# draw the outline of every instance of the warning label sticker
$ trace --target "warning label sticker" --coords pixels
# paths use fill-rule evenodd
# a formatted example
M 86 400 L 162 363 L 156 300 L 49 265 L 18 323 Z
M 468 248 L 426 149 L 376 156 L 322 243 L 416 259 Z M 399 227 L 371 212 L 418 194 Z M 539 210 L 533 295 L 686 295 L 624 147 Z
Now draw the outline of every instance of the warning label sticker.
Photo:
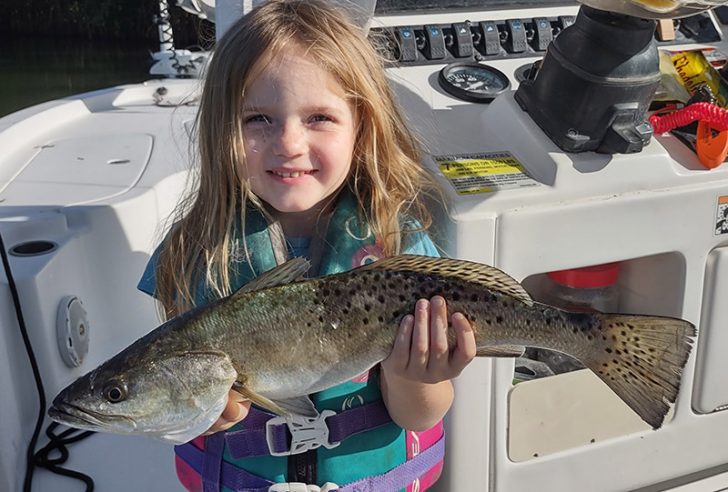
M 715 235 L 728 234 L 728 196 L 720 196 L 718 199 L 716 217 L 716 222 Z
M 537 186 L 541 185 L 527 175 L 523 165 L 509 152 L 488 153 L 434 156 L 440 170 L 451 183 L 459 195 L 463 195 L 492 192 L 510 189 L 517 189 Z

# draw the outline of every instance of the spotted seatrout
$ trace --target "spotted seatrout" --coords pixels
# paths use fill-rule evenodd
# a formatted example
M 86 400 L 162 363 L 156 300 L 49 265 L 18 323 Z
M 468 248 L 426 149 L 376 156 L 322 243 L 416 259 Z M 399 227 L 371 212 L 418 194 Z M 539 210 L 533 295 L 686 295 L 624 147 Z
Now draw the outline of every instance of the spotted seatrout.
M 450 312 L 461 312 L 473 323 L 478 356 L 519 356 L 527 345 L 569 353 L 591 369 L 645 421 L 657 429 L 677 397 L 681 374 L 690 352 L 696 328 L 684 320 L 651 316 L 569 312 L 533 302 L 518 282 L 494 267 L 458 260 L 404 255 L 383 260 L 340 274 L 308 280 L 302 278 L 309 265 L 304 259 L 294 259 L 262 275 L 231 296 L 171 319 L 62 391 L 54 401 L 49 415 L 55 420 L 76 427 L 120 433 L 143 433 L 181 442 L 200 434 L 219 416 L 231 386 L 261 406 L 280 413 L 316 414 L 308 395 L 352 379 L 388 357 L 402 317 L 414 311 L 416 300 L 440 294 L 447 299 Z M 451 347 L 456 342 L 452 329 L 449 334 Z

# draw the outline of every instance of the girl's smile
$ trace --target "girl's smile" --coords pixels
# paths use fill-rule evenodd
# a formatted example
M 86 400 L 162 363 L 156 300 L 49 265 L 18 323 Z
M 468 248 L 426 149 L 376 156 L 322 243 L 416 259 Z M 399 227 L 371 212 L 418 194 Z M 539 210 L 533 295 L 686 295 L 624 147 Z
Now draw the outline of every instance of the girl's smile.
M 243 139 L 246 153 L 245 174 L 249 178 L 251 190 L 285 218 L 286 214 L 294 214 L 297 221 L 318 216 L 330 196 L 337 192 L 349 175 L 356 138 L 356 124 L 354 111 L 338 81 L 306 56 L 302 49 L 288 48 L 282 54 L 260 69 L 258 76 L 249 84 L 244 95 L 243 120 Z

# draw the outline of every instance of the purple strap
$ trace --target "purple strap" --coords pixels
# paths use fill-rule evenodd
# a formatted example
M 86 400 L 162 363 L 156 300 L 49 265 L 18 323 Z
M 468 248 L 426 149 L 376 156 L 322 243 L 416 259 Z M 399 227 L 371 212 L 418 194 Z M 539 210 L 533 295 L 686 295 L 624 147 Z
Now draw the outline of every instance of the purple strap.
M 384 474 L 365 478 L 340 487 L 338 492 L 376 492 L 400 490 L 434 467 L 444 458 L 445 440 L 443 436 L 433 445 L 411 459 Z M 222 461 L 219 474 L 221 484 L 236 492 L 266 492 L 273 483 L 226 462 Z M 196 471 L 200 473 L 205 461 L 204 452 L 190 443 L 175 447 L 177 455 L 181 458 Z
M 404 463 L 384 474 L 365 478 L 360 480 L 346 485 L 339 488 L 337 492 L 371 492 L 394 491 L 401 490 L 431 469 L 444 459 L 445 443 L 444 434 L 436 443 Z
M 202 474 L 203 488 L 204 492 L 220 492 L 220 473 L 225 441 L 222 433 L 218 433 L 205 438 L 205 449 Z
M 236 492 L 267 492 L 269 488 L 273 483 L 261 477 L 250 473 L 227 462 L 221 460 L 220 466 L 217 471 L 219 481 L 212 490 L 219 491 L 221 485 L 226 487 Z M 207 457 L 205 452 L 199 449 L 190 442 L 175 447 L 176 454 L 202 477 L 204 485 L 204 492 L 208 491 L 208 482 L 210 477 L 205 476 L 206 469 L 204 465 L 207 461 Z M 206 438 L 206 441 L 215 436 L 216 434 Z
M 382 400 L 377 401 L 343 411 L 327 418 L 326 423 L 329 429 L 329 442 L 340 442 L 355 434 L 373 429 L 382 425 L 389 423 L 391 419 Z M 244 423 L 244 429 L 225 433 L 225 438 L 231 456 L 236 459 L 252 456 L 268 455 L 270 452 L 266 438 L 266 422 L 276 415 L 252 408 Z M 272 427 L 272 451 L 277 453 L 289 451 L 291 442 L 291 435 L 286 424 L 280 424 Z

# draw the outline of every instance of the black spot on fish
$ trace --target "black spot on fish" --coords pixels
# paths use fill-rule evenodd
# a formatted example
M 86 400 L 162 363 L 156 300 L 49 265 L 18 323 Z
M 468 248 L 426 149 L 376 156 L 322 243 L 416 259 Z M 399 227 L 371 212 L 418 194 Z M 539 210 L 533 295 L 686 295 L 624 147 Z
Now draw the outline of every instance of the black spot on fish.
M 367 311 L 371 311 L 371 305 L 365 303 L 364 305 L 364 309 Z
M 478 302 L 478 295 L 476 294 L 472 294 L 470 298 L 471 302 Z
M 348 315 L 349 314 L 349 310 L 345 308 L 342 311 L 342 312 L 344 315 Z
M 318 321 L 319 319 L 319 322 L 323 323 L 324 321 L 323 316 L 319 316 Z
M 379 295 L 378 297 L 378 301 L 383 304 L 387 301 L 386 300 L 384 296 L 383 295 Z
M 610 348 L 606 348 L 605 350 L 606 352 L 611 354 L 612 353 L 612 349 Z
M 330 295 L 330 291 L 326 288 L 324 288 L 323 291 L 323 296 L 325 297 L 329 297 Z
M 496 323 L 500 323 L 499 324 L 503 322 L 504 318 L 501 316 L 496 316 Z
M 378 273 L 376 273 L 373 278 L 374 283 L 375 282 L 379 282 L 381 278 L 380 274 Z
M 369 323 L 369 319 L 367 318 L 363 318 L 362 320 L 363 324 L 367 325 Z
M 460 299 L 460 294 L 458 292 L 454 292 L 451 296 L 452 300 L 455 301 L 459 301 Z
M 379 316 L 378 319 L 379 323 L 384 323 L 385 320 L 383 316 Z

